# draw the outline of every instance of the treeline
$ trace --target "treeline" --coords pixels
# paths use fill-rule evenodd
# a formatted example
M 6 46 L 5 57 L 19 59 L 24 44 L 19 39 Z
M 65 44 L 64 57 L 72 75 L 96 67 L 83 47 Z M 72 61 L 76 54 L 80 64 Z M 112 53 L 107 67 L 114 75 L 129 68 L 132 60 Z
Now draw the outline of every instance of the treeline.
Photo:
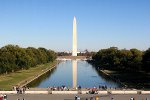
M 87 49 L 82 52 L 77 53 L 77 56 L 83 56 L 90 57 L 94 54 L 96 53 L 92 51 L 88 51 Z M 70 52 L 57 52 L 57 55 L 60 56 L 72 56 L 72 53 Z
M 150 47 L 149 49 L 145 51 L 141 51 L 137 49 L 132 49 L 128 50 L 124 49 L 120 50 L 116 47 L 109 47 L 111 48 L 99 50 L 96 54 L 92 56 L 92 60 L 93 59 L 91 62 L 96 65 L 97 68 L 107 69 L 120 70 L 137 71 L 149 71 L 150 73 Z
M 38 49 L 31 47 L 26 48 L 22 48 L 17 45 L 9 45 L 5 46 L 1 48 L 0 49 L 0 74 L 9 72 L 13 72 L 21 69 L 27 69 L 31 67 L 35 67 L 36 65 L 41 64 L 47 63 L 51 61 L 54 61 L 55 60 L 57 56 L 55 52 L 51 50 L 48 50 L 44 48 L 38 48 Z

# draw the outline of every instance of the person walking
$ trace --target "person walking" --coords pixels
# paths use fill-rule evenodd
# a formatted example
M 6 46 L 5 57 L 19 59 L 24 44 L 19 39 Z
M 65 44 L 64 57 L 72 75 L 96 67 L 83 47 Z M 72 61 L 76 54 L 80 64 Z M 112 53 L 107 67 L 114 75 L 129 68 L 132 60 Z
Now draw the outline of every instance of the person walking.
M 111 100 L 114 100 L 114 98 L 111 98 Z
M 133 96 L 132 98 L 131 96 L 130 100 L 134 100 Z
M 99 100 L 99 98 L 100 97 L 96 96 L 95 100 Z

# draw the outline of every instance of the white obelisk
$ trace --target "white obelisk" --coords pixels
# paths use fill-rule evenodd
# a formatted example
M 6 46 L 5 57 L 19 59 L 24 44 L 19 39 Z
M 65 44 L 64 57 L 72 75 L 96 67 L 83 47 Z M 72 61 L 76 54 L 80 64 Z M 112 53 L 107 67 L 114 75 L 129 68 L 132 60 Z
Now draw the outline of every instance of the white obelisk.
M 73 45 L 72 52 L 72 56 L 77 56 L 77 28 L 76 21 L 76 17 L 74 17 L 73 22 Z

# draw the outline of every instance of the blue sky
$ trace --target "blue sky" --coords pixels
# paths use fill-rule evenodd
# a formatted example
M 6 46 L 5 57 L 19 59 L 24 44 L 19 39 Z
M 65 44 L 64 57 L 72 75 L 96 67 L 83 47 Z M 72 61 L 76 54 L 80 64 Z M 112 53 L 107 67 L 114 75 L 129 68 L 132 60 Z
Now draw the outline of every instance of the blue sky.
M 79 50 L 85 50 L 85 49 L 97 51 L 103 48 L 108 48 L 112 46 L 116 46 L 120 49 L 126 48 L 127 49 L 136 48 L 142 50 L 147 50 L 150 46 L 150 0 L 0 0 L 0 47 L 4 46 L 8 44 L 16 44 L 22 47 L 26 47 L 30 46 L 37 47 L 44 47 L 48 49 L 52 49 L 58 51 L 67 51 L 72 49 L 72 31 L 73 17 L 76 16 L 77 20 L 78 49 Z

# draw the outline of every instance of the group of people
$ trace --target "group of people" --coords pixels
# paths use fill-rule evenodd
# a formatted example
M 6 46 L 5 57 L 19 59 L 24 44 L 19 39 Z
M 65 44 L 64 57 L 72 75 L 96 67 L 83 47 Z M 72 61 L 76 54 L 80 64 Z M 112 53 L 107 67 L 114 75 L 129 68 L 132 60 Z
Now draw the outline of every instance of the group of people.
M 60 86 L 56 86 L 58 87 L 54 86 L 52 87 L 48 87 L 48 90 L 55 91 L 68 91 L 72 89 L 70 88 L 69 88 L 64 85 Z M 99 92 L 97 92 L 100 88 L 105 89 L 108 87 L 106 86 L 99 86 L 99 88 L 94 87 L 92 88 L 86 88 L 84 89 L 88 90 L 87 94 L 97 94 Z M 82 88 L 79 84 L 78 87 L 75 88 L 75 90 L 81 91 Z M 74 89 L 73 88 L 73 90 L 74 90 Z
M 107 88 L 107 86 L 105 85 L 103 86 L 99 85 L 99 89 L 106 90 Z
M 48 90 L 57 91 L 69 91 L 70 89 L 71 88 L 64 86 L 66 85 L 61 85 L 63 86 L 58 86 L 48 87 Z M 79 84 L 79 86 L 74 89 L 76 90 L 81 90 L 81 86 Z
M 26 87 L 22 87 L 14 86 L 13 89 L 15 92 L 16 90 L 18 95 L 19 94 L 25 93 L 26 89 Z
M 48 87 L 49 90 L 56 91 L 56 90 L 59 91 L 64 91 L 68 90 L 68 91 L 72 89 L 72 88 L 67 87 L 64 85 L 60 86 L 58 86 Z M 107 89 L 107 88 L 106 84 L 105 86 L 101 86 L 99 85 L 98 89 L 97 87 L 89 88 L 84 88 L 84 89 L 88 90 L 95 89 L 93 90 L 97 89 L 96 90 L 104 89 L 102 90 Z M 80 85 L 77 85 L 79 86 L 74 89 L 76 90 L 81 90 L 82 89 Z
M 66 91 L 67 90 L 68 92 L 69 88 L 64 85 L 60 86 L 56 86 L 58 87 L 55 86 L 51 87 L 48 87 L 49 90 L 56 91 L 56 90 L 59 91 Z

